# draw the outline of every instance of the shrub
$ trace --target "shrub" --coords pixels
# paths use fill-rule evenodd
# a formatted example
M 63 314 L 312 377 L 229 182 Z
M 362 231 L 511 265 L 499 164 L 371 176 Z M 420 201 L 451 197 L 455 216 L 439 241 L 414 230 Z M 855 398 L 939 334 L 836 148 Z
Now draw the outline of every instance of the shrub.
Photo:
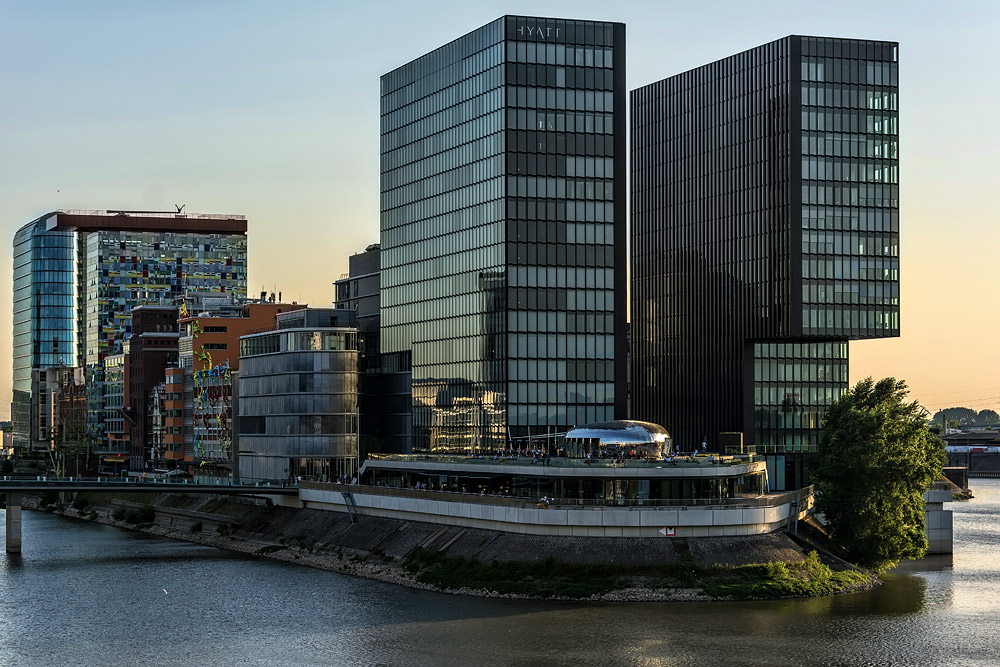
M 139 513 L 136 509 L 130 509 L 125 512 L 124 521 L 129 524 L 136 524 L 140 523 Z
M 0 474 L 5 474 L 12 473 L 14 469 L 13 461 L 8 458 L 0 462 Z
M 218 523 L 216 531 L 221 536 L 226 536 L 230 535 L 231 531 L 229 525 L 225 523 Z
M 95 520 L 99 517 L 98 516 L 97 512 L 91 509 L 87 514 L 87 518 L 90 520 Z
M 72 506 L 73 508 L 79 511 L 85 510 L 91 504 L 85 495 L 80 495 L 73 501 Z
M 138 523 L 153 523 L 155 520 L 155 510 L 152 505 L 144 504 L 137 512 Z
M 51 491 L 47 491 L 42 493 L 39 500 L 39 504 L 43 509 L 49 506 L 54 505 L 58 503 L 58 493 Z
M 126 512 L 125 508 L 121 507 L 116 507 L 112 512 L 112 518 L 117 521 L 121 521 L 125 520 L 126 516 Z
M 202 531 L 203 525 L 202 521 L 197 521 L 190 526 L 189 531 L 191 533 L 197 533 Z

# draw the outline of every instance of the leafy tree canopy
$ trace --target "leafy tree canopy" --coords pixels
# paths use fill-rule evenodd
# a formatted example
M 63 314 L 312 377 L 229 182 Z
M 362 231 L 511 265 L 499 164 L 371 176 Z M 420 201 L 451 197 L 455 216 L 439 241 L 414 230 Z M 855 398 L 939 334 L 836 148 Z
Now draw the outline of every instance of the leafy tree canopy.
M 812 458 L 810 470 L 817 492 L 816 509 L 825 516 L 831 536 L 859 564 L 880 569 L 904 559 L 920 558 L 926 551 L 923 493 L 942 475 L 946 457 L 943 441 L 927 429 L 921 407 L 915 402 L 906 402 L 908 391 L 905 382 L 889 377 L 876 383 L 870 377 L 859 383 L 833 404 L 824 419 L 817 454 Z
M 976 413 L 976 410 L 964 407 L 954 407 L 941 410 L 934 414 L 933 421 L 944 424 L 950 424 L 953 420 L 957 421 L 958 427 L 964 427 L 975 426 L 980 427 L 1000 425 L 1000 414 L 993 410 L 989 409 L 983 409 Z

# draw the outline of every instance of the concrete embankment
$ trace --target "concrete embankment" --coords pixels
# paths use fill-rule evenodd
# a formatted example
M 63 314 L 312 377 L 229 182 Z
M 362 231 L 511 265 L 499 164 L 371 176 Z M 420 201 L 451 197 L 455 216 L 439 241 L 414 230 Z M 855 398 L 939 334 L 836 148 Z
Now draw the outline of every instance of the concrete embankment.
M 208 496 L 165 495 L 152 501 L 155 520 L 136 524 L 136 514 L 152 498 L 138 494 L 109 497 L 93 494 L 62 510 L 65 515 L 172 538 L 303 565 L 435 591 L 443 588 L 424 582 L 410 563 L 416 554 L 423 560 L 489 563 L 500 562 L 517 563 L 531 571 L 532 565 L 555 562 L 582 569 L 597 564 L 616 577 L 612 589 L 593 596 L 545 594 L 545 597 L 584 597 L 602 600 L 712 600 L 700 587 L 667 583 L 657 574 L 661 568 L 687 569 L 767 563 L 801 563 L 807 559 L 805 549 L 782 533 L 732 538 L 600 538 L 532 536 L 363 515 L 355 524 L 346 513 L 270 506 L 266 498 L 228 498 Z M 449 585 L 445 592 L 504 597 L 534 597 L 529 594 L 505 593 Z M 25 506 L 38 508 L 37 499 L 26 499 Z

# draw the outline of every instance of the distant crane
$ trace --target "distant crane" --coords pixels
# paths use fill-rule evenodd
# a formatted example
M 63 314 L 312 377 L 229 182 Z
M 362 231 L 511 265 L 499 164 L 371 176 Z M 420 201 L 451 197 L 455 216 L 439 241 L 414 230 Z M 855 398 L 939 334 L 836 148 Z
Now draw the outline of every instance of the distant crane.
M 182 214 L 184 207 L 185 209 L 186 204 L 179 205 L 175 204 L 176 213 L 180 214 L 181 212 Z

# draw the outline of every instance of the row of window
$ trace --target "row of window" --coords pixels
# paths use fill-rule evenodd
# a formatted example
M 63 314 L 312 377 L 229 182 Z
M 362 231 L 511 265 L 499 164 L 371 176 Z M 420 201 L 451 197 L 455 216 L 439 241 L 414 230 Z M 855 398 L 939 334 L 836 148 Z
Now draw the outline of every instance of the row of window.
M 831 360 L 809 361 L 798 359 L 766 359 L 755 358 L 754 363 L 754 382 L 833 382 L 844 383 L 848 382 L 848 366 L 845 360 Z
M 502 236 L 503 228 L 498 224 L 479 225 L 440 236 L 431 236 L 381 251 L 382 270 L 392 267 L 406 266 L 422 260 L 446 258 L 471 248 L 480 248 L 500 244 L 504 241 Z
M 755 411 L 755 427 L 761 429 L 819 429 L 825 409 L 811 410 L 794 409 L 789 411 L 783 407 L 772 410 L 759 409 Z M 835 388 L 830 392 L 823 391 L 823 398 L 827 395 L 835 396 L 839 393 L 839 388 Z M 831 404 L 823 402 L 820 407 L 824 408 Z
M 328 353 L 319 354 L 315 350 L 256 356 L 241 355 L 240 375 L 241 380 L 250 377 L 281 373 L 314 372 L 324 372 L 343 373 L 356 381 L 357 371 L 357 354 L 348 352 Z
M 894 62 L 854 60 L 839 58 L 827 58 L 805 57 L 801 61 L 801 77 L 802 81 L 836 82 L 884 86 L 898 86 L 898 63 Z
M 527 311 L 508 311 L 507 316 L 507 327 L 510 332 L 557 333 L 573 334 L 578 333 L 614 333 L 614 314 L 605 312 Z
M 522 288 L 511 289 L 507 307 L 516 310 L 551 310 L 572 311 L 579 310 L 614 311 L 614 290 L 531 289 Z
M 582 358 L 599 360 L 614 358 L 614 337 L 610 335 L 584 334 L 518 334 L 508 336 L 507 358 L 544 359 L 567 359 Z M 571 379 L 598 379 L 596 378 L 567 378 Z
M 899 261 L 896 257 L 880 258 L 863 258 L 833 257 L 824 259 L 806 258 L 802 260 L 802 278 L 861 280 L 872 280 L 899 281 Z
M 899 325 L 899 314 L 897 310 L 840 307 L 822 308 L 807 305 L 803 310 L 803 328 L 808 332 L 821 333 L 834 331 L 873 332 L 885 331 L 887 335 L 898 335 Z
M 507 222 L 508 242 L 535 243 L 556 243 L 610 245 L 615 243 L 615 229 L 613 224 L 574 222 L 519 220 L 512 219 Z
M 520 107 L 561 111 L 614 112 L 614 92 L 607 92 L 588 90 L 518 86 L 506 86 L 506 106 L 511 107 Z
M 358 407 L 356 388 L 351 388 L 350 392 L 334 394 L 326 393 L 316 394 L 310 393 L 272 394 L 261 396 L 246 396 L 241 394 L 239 407 L 241 418 L 246 415 L 283 415 L 300 414 L 304 415 L 350 413 L 356 412 Z
M 609 113 L 597 114 L 593 113 L 552 111 L 546 112 L 533 109 L 507 109 L 507 129 L 570 132 L 581 133 L 612 134 L 614 130 L 613 115 Z
M 858 208 L 832 207 L 805 206 L 802 210 L 802 228 L 807 229 L 821 229 L 886 232 L 899 233 L 899 213 L 898 208 Z
M 516 85 L 534 87 L 584 89 L 610 91 L 614 89 L 614 72 L 610 69 L 600 69 L 580 67 L 567 67 L 548 65 L 510 64 L 507 69 L 506 81 L 508 85 Z
M 893 135 L 898 135 L 898 118 L 894 112 L 850 111 L 819 111 L 803 109 L 801 113 L 801 129 L 807 131 L 823 131 Z
M 801 177 L 805 180 L 823 180 L 849 182 L 865 182 L 898 183 L 898 164 L 887 162 L 866 162 L 858 160 L 802 157 Z
M 899 256 L 899 240 L 897 235 L 879 235 L 860 233 L 856 232 L 852 233 L 829 231 L 805 231 L 802 235 L 802 252 L 811 254 L 846 255 Z
M 505 244 L 495 245 L 458 252 L 449 257 L 435 257 L 416 261 L 384 270 L 383 287 L 383 296 L 387 287 L 396 287 L 401 285 L 423 281 L 429 278 L 448 275 L 452 276 L 460 274 L 481 271 L 483 267 L 497 267 L 505 265 Z
M 566 427 L 614 420 L 614 406 L 610 404 L 593 406 L 553 405 L 533 405 L 513 404 L 508 407 L 508 420 L 511 425 L 532 426 Z
M 508 198 L 506 204 L 508 221 L 534 221 L 538 220 L 575 221 L 591 223 L 613 223 L 615 219 L 614 211 L 616 206 L 614 202 L 555 200 L 540 200 L 524 198 Z M 577 239 L 582 238 L 577 234 Z
M 503 46 L 498 39 L 480 43 L 478 49 L 472 49 L 467 39 L 481 32 L 476 32 L 421 57 L 416 60 L 381 77 L 381 106 L 383 110 L 403 108 L 453 82 L 472 77 L 501 63 L 504 58 Z
M 295 331 L 247 337 L 240 340 L 241 358 L 249 356 L 306 350 L 317 351 L 356 351 L 358 347 L 358 338 L 356 333 L 348 332 L 313 331 L 308 332 Z M 206 344 L 205 349 L 211 349 Z
M 856 135 L 828 133 L 804 132 L 802 136 L 802 154 L 807 155 L 814 155 L 844 157 L 890 159 L 894 160 L 898 158 L 898 141 L 894 139 L 881 139 Z
M 864 206 L 873 206 L 897 208 L 899 204 L 899 186 L 895 184 L 841 185 L 833 184 L 814 184 L 802 184 L 802 201 L 803 205 Z
M 535 198 L 548 198 L 610 201 L 614 199 L 614 182 L 610 180 L 611 174 L 607 180 L 553 178 L 555 177 L 507 176 L 507 196 Z
M 453 100 L 452 105 L 440 110 L 411 124 L 400 126 L 391 125 L 383 119 L 384 125 L 381 140 L 382 152 L 389 152 L 403 146 L 472 121 L 489 113 L 494 112 L 502 106 L 504 95 L 502 87 L 494 87 L 480 95 L 468 100 Z
M 460 188 L 501 176 L 505 173 L 505 162 L 502 155 L 497 154 L 443 173 L 437 173 L 396 188 L 388 188 L 383 184 L 381 196 L 382 210 L 394 208 L 409 202 L 421 200 L 443 192 Z
M 506 155 L 507 170 L 510 175 L 562 177 L 614 178 L 614 158 L 553 155 L 540 155 L 532 153 L 521 153 L 511 152 Z
M 344 415 L 256 416 L 240 415 L 239 426 L 241 435 L 345 435 L 358 434 L 358 418 L 356 414 Z
M 615 248 L 610 245 L 592 245 L 511 243 L 508 258 L 509 263 L 513 265 L 538 265 L 573 268 L 582 266 L 601 267 L 613 267 L 615 262 Z M 604 287 L 604 285 L 593 285 L 599 287 Z M 582 287 L 591 285 L 578 285 Z
M 605 49 L 588 46 L 569 46 L 564 44 L 542 43 L 519 41 L 507 41 L 506 46 L 506 58 L 508 62 L 554 65 L 562 65 L 605 68 L 612 68 L 614 64 L 613 49 Z
M 382 162 L 381 189 L 386 190 L 408 184 L 426 178 L 427 174 L 435 174 L 444 172 L 502 153 L 504 149 L 503 134 L 492 134 L 431 155 L 418 157 L 415 162 L 408 162 L 400 165 L 391 160 L 389 154 L 382 154 Z M 407 151 L 408 147 L 394 154 L 397 158 Z M 412 158 L 412 150 L 407 156 Z
M 881 280 L 860 282 L 856 281 L 828 281 L 806 280 L 803 286 L 803 301 L 807 303 L 837 304 L 884 305 L 899 305 L 899 283 Z
M 425 333 L 422 337 L 426 340 L 454 335 L 470 335 L 481 330 L 483 326 L 481 319 L 491 310 L 498 310 L 503 308 L 502 296 L 496 296 L 492 300 L 480 293 L 452 295 L 430 300 L 418 298 L 395 305 L 383 304 L 381 309 L 382 327 L 404 324 L 421 323 L 425 325 L 430 322 L 439 320 L 438 325 L 454 327 L 439 336 Z M 423 283 L 418 282 L 414 284 L 418 290 Z M 394 300 L 407 298 L 401 295 L 396 296 Z
M 449 235 L 474 226 L 483 227 L 504 219 L 505 206 L 502 199 L 483 202 L 459 210 L 449 211 L 429 219 L 415 220 L 403 220 L 398 224 L 390 225 L 383 215 L 380 235 L 382 242 L 381 259 L 383 269 L 392 265 L 386 262 L 387 255 L 393 248 L 406 243 L 412 243 L 426 238 Z M 500 242 L 502 236 L 498 235 L 495 242 Z
M 786 414 L 802 411 L 803 407 L 816 406 L 828 406 L 846 390 L 847 375 L 846 368 L 840 374 L 844 379 L 835 383 L 789 385 L 785 382 L 771 381 L 760 384 L 755 383 L 754 392 L 755 406 L 780 406 L 786 409 Z
M 381 308 L 385 308 L 407 303 L 430 302 L 434 300 L 464 294 L 482 294 L 491 288 L 504 286 L 502 269 L 496 269 L 487 273 L 494 273 L 495 277 L 487 278 L 485 283 L 479 272 L 468 272 L 447 276 L 441 275 L 421 280 L 413 275 L 411 268 L 407 265 L 392 271 L 408 279 L 406 283 L 393 283 L 393 290 L 383 290 L 381 294 Z M 383 289 L 387 285 L 383 278 Z M 458 316 L 460 312 L 453 313 Z M 494 280 L 497 284 L 493 285 Z
M 567 404 L 605 404 L 614 402 L 615 390 L 615 384 L 602 382 L 588 383 L 539 382 L 535 383 L 511 382 L 508 400 L 510 404 L 539 403 L 548 405 Z
M 417 160 L 429 155 L 445 151 L 503 130 L 505 115 L 501 109 L 491 106 L 492 111 L 466 122 L 445 128 L 435 133 L 413 137 L 406 143 L 402 143 L 397 147 L 387 146 L 383 137 L 381 152 L 381 168 L 383 172 Z
M 381 216 L 382 225 L 392 227 L 413 222 L 426 218 L 440 216 L 489 201 L 501 199 L 504 195 L 504 181 L 502 177 L 496 177 L 476 184 L 445 192 L 414 202 L 408 202 L 391 209 L 383 208 Z M 383 199 L 387 198 L 385 193 Z
M 803 106 L 813 106 L 845 108 L 860 108 L 876 110 L 898 111 L 898 96 L 894 89 L 874 89 L 843 85 L 830 84 L 826 85 L 803 85 L 801 89 L 801 102 Z
M 498 63 L 486 69 L 478 71 L 467 79 L 441 79 L 448 84 L 438 88 L 426 95 L 400 106 L 391 105 L 384 97 L 382 102 L 381 129 L 384 138 L 398 128 L 404 128 L 423 119 L 439 114 L 443 110 L 504 86 L 504 67 Z M 492 104 L 488 108 L 495 108 Z
M 614 285 L 614 274 L 612 268 L 597 268 L 571 265 L 567 266 L 513 266 L 508 269 L 508 287 L 553 288 L 585 288 L 612 289 Z M 610 246 L 605 250 L 614 251 Z

